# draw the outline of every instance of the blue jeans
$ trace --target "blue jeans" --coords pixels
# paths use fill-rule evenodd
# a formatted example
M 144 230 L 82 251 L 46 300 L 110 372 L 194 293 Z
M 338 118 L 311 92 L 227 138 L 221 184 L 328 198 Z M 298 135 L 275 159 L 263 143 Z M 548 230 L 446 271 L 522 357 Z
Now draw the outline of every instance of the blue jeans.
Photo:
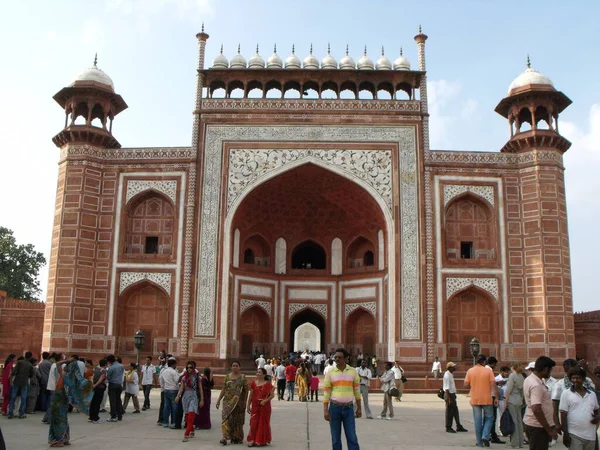
M 295 385 L 295 381 L 286 381 L 286 389 L 288 393 L 288 400 L 292 400 L 293 401 Z
M 164 399 L 163 424 L 164 428 L 169 426 L 169 418 L 171 415 L 171 422 L 174 426 L 176 424 L 177 416 L 177 411 L 178 405 L 175 401 L 176 395 L 177 397 L 178 390 L 164 390 Z
M 28 390 L 28 386 L 18 386 L 12 385 L 10 393 L 10 400 L 8 414 L 9 416 L 13 416 L 14 406 L 18 393 L 20 396 L 19 416 L 24 416 L 27 402 Z
M 472 405 L 476 437 L 476 443 L 479 447 L 483 446 L 482 438 L 483 439 L 490 441 L 491 435 L 491 431 L 493 424 L 493 405 Z
M 347 406 L 342 406 L 331 403 L 329 404 L 330 424 L 330 429 L 332 440 L 332 450 L 342 450 L 341 431 L 342 424 L 343 424 L 348 450 L 359 450 L 359 446 L 355 428 L 355 416 L 353 403 L 351 403 Z

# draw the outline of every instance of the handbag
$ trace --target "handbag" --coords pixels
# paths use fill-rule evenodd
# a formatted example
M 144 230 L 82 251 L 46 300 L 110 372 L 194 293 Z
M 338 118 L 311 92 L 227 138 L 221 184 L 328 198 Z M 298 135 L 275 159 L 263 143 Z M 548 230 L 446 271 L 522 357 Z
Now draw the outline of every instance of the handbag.
M 437 395 L 440 399 L 444 400 L 445 398 L 445 390 L 444 392 L 443 388 L 440 388 L 438 392 L 437 391 Z
M 401 376 L 401 380 L 404 384 L 405 383 L 408 381 L 406 377 L 403 375 Z
M 515 425 L 511 416 L 510 415 L 508 410 L 505 410 L 502 414 L 500 421 L 500 427 L 501 433 L 505 436 L 512 435 L 515 431 Z
M 391 387 L 388 391 L 389 395 L 393 397 L 398 397 L 399 393 L 399 390 L 394 386 L 395 387 Z

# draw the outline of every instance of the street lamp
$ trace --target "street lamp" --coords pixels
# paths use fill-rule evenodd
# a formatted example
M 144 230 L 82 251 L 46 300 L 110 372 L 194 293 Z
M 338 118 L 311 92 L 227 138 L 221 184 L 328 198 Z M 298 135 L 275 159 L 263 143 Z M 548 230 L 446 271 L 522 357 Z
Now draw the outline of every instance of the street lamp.
M 137 364 L 139 367 L 140 359 L 140 351 L 144 344 L 144 340 L 145 338 L 144 333 L 140 330 L 139 330 L 135 333 L 134 338 L 134 344 L 136 349 L 137 355 Z
M 474 337 L 473 337 L 469 344 L 471 354 L 473 358 L 473 367 L 476 363 L 476 359 L 479 354 L 480 350 L 480 344 L 478 340 Z

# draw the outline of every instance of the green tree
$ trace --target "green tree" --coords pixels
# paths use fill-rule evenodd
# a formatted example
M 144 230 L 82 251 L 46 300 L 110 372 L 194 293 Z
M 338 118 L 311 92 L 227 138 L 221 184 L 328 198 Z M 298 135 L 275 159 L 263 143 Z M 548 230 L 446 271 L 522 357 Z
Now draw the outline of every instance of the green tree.
M 44 256 L 41 252 L 37 252 L 32 244 L 22 245 L 18 245 L 13 235 L 13 231 L 0 226 L 0 290 L 6 291 L 8 296 L 20 299 L 34 301 L 39 301 L 40 290 L 38 276 L 40 268 L 46 264 L 46 260 Z

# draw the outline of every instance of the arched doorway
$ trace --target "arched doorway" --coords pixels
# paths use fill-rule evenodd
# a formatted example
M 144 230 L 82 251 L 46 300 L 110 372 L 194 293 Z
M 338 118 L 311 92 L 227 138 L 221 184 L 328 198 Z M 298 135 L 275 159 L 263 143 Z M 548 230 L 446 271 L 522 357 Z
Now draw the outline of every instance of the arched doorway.
M 347 318 L 346 335 L 346 345 L 348 350 L 354 355 L 361 352 L 365 355 L 371 355 L 375 354 L 376 325 L 374 317 L 362 308 L 358 308 Z
M 260 353 L 265 353 L 270 343 L 270 334 L 269 317 L 263 309 L 257 306 L 253 306 L 242 313 L 240 320 L 240 354 L 245 357 L 251 357 L 256 348 Z
M 302 341 L 298 343 L 295 341 L 296 329 L 307 323 L 311 324 L 317 328 L 320 332 L 320 348 L 322 351 L 326 351 L 325 342 L 325 334 L 326 328 L 325 319 L 319 314 L 311 309 L 307 308 L 295 314 L 292 318 L 290 324 L 290 329 L 289 350 L 290 352 L 294 351 L 305 350 L 305 348 L 298 348 L 297 345 L 302 345 Z M 309 348 L 309 350 L 317 350 L 315 349 Z
M 321 351 L 321 332 L 316 326 L 309 322 L 305 322 L 305 323 L 297 327 L 294 334 L 294 340 L 295 346 L 298 350 L 302 349 L 303 350 L 307 349 L 315 351 Z
M 486 294 L 476 289 L 469 289 L 455 295 L 447 304 L 446 334 L 450 357 L 468 360 L 472 358 L 469 348 L 469 343 L 474 336 L 480 343 L 482 354 L 496 353 L 498 345 L 498 313 L 496 303 Z
M 138 330 L 143 330 L 145 338 L 142 353 L 154 354 L 166 347 L 169 335 L 170 312 L 169 299 L 163 290 L 150 283 L 143 283 L 125 291 L 125 295 L 120 298 L 117 318 L 118 322 L 119 338 L 118 348 L 120 353 L 129 353 L 134 352 L 133 337 Z

